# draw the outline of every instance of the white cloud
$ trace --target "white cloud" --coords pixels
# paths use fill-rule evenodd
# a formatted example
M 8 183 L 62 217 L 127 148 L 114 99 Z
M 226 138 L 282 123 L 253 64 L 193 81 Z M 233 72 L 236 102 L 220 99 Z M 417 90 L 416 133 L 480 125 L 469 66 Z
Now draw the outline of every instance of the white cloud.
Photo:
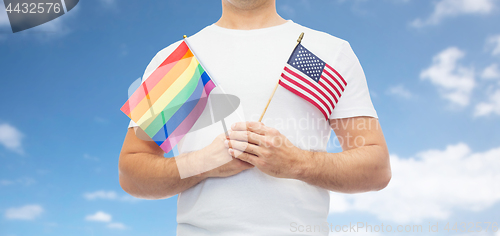
M 24 136 L 19 130 L 9 124 L 5 123 L 1 124 L 0 125 L 0 144 L 1 144 L 6 148 L 12 151 L 16 152 L 20 154 L 24 153 L 23 151 L 21 142 Z
M 392 95 L 393 95 L 407 99 L 409 99 L 413 97 L 412 93 L 402 85 L 398 85 L 396 86 L 391 87 L 387 90 L 387 94 Z
M 85 219 L 87 221 L 91 221 L 108 223 L 107 226 L 108 228 L 113 229 L 124 230 L 129 228 L 122 223 L 118 222 L 112 222 L 112 216 L 109 214 L 102 211 L 99 211 L 95 213 L 96 214 L 86 216 Z
M 497 186 L 500 181 L 500 147 L 485 152 L 477 153 L 472 152 L 468 145 L 461 143 L 454 145 L 450 145 L 444 150 L 430 150 L 418 153 L 414 158 L 401 158 L 396 155 L 391 155 L 392 179 L 387 188 L 382 191 L 351 195 L 332 193 L 331 212 L 335 214 L 348 211 L 356 211 L 369 213 L 374 215 L 381 220 L 387 220 L 399 223 L 419 223 L 425 220 L 441 220 L 448 219 L 455 210 L 468 211 L 481 211 L 500 202 L 500 190 Z
M 116 200 L 125 202 L 129 202 L 140 201 L 141 199 L 136 198 L 129 195 L 124 195 L 120 196 L 119 197 L 117 193 L 113 191 L 108 191 L 101 190 L 93 192 L 85 193 L 84 193 L 83 197 L 87 200 L 91 201 L 92 200 L 100 200 L 98 199 L 107 200 Z
M 496 79 L 500 78 L 500 70 L 498 66 L 498 64 L 494 63 L 493 64 L 484 69 L 482 73 L 481 77 L 485 79 Z
M 434 10 L 432 14 L 428 18 L 423 20 L 419 18 L 414 21 L 410 24 L 415 27 L 422 27 L 428 25 L 435 25 L 441 22 L 445 18 L 457 16 L 462 15 L 484 15 L 488 14 L 492 12 L 495 6 L 495 0 L 441 0 L 435 3 Z
M 86 216 L 85 219 L 85 220 L 90 221 L 107 222 L 111 222 L 112 218 L 112 216 L 111 215 L 101 211 L 99 211 L 95 213 L 96 214 Z
M 475 86 L 475 77 L 474 69 L 462 66 L 457 62 L 465 56 L 464 52 L 455 47 L 451 47 L 434 56 L 432 65 L 428 68 L 421 72 L 420 77 L 423 80 L 428 80 L 438 88 L 442 97 L 450 101 L 452 104 L 464 107 L 468 105 L 472 91 Z
M 500 115 L 500 88 L 498 85 L 500 85 L 500 69 L 498 63 L 493 63 L 484 69 L 481 74 L 481 77 L 486 80 L 495 80 L 499 82 L 497 85 L 489 85 L 488 88 L 483 90 L 487 95 L 487 99 L 475 105 L 474 116 L 477 117 L 481 117 L 488 116 L 492 114 Z M 500 35 L 495 35 L 497 36 L 492 36 L 487 39 L 487 46 L 492 48 L 492 55 L 500 55 Z
M 500 55 L 500 35 L 494 35 L 496 36 L 492 36 L 487 39 L 487 43 L 492 49 L 492 55 Z
M 85 193 L 84 196 L 85 199 L 90 200 L 102 199 L 113 200 L 117 198 L 117 194 L 113 191 L 104 191 L 100 190 L 102 191 L 98 191 L 90 193 Z
M 489 96 L 489 98 L 487 102 L 482 102 L 476 105 L 474 113 L 475 118 L 476 117 L 487 116 L 491 114 L 493 114 L 500 115 L 500 88 L 493 93 Z
M 17 208 L 11 208 L 7 209 L 5 213 L 5 217 L 6 219 L 17 220 L 33 220 L 38 217 L 43 213 L 44 209 L 39 205 L 25 205 L 25 206 Z
M 108 228 L 115 229 L 124 230 L 128 228 L 123 224 L 118 222 L 113 222 L 115 223 L 111 223 L 107 225 Z

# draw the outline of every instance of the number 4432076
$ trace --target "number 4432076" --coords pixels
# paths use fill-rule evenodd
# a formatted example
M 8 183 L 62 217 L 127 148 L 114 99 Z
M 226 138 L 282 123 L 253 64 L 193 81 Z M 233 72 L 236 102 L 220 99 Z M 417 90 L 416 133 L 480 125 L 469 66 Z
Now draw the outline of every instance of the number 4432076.
M 59 13 L 61 10 L 61 4 L 59 3 L 19 3 L 15 4 L 13 9 L 12 3 L 9 3 L 9 4 L 6 9 L 6 10 L 9 14 L 13 12 L 16 13 L 40 14 L 45 13 Z
M 498 230 L 498 223 L 496 222 L 457 222 L 452 225 L 452 228 L 450 228 L 450 224 L 449 222 L 445 225 L 444 230 L 448 231 L 463 232 L 497 232 Z

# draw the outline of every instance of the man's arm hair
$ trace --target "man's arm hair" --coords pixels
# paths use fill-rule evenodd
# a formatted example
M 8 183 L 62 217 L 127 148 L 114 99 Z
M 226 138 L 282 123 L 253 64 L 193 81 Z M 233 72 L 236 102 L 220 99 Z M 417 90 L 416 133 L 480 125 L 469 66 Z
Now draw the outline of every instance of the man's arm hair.
M 378 119 L 367 117 L 358 117 L 342 119 L 330 120 L 331 127 L 335 132 L 344 152 L 338 153 L 314 152 L 308 152 L 306 166 L 298 179 L 302 180 L 310 184 L 318 186 L 335 192 L 354 193 L 381 190 L 387 186 L 391 178 L 391 170 L 388 149 Z
M 135 132 L 133 128 L 129 128 L 125 138 L 119 159 L 119 176 L 120 184 L 123 190 L 135 197 L 147 199 L 161 199 L 173 196 L 195 185 L 207 177 L 203 175 L 198 175 L 187 178 L 181 179 L 175 160 L 175 158 L 164 158 L 164 152 L 155 142 L 143 140 L 142 136 L 147 136 L 139 127 Z M 190 153 L 180 154 L 182 155 L 198 155 L 197 151 Z M 145 135 L 140 135 L 141 131 Z M 139 135 L 141 138 L 137 137 Z

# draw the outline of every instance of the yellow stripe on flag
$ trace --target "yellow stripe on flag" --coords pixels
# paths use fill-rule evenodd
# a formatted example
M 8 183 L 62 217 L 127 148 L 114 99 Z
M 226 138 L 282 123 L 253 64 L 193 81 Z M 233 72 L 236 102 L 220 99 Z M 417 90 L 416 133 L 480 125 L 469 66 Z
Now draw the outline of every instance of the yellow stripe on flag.
M 136 122 L 142 129 L 146 129 L 151 123 L 172 100 L 187 84 L 190 80 L 195 72 L 199 63 L 193 56 L 191 62 L 186 69 L 175 81 L 158 99 L 152 106 L 149 111 L 148 111 Z M 154 111 L 154 113 L 150 111 Z
M 139 120 L 145 113 L 149 112 L 150 105 L 156 102 L 163 94 L 173 83 L 187 68 L 191 63 L 194 58 L 193 54 L 189 50 L 180 61 L 179 60 L 171 70 L 152 88 L 147 88 L 149 92 L 146 97 L 143 98 L 130 113 L 129 116 L 133 121 Z

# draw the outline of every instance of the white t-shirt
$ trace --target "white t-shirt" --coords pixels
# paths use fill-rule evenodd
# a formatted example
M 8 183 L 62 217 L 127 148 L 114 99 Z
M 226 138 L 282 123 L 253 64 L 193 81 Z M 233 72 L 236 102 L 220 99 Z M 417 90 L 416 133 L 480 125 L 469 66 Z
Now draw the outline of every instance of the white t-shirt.
M 338 71 L 348 83 L 342 96 L 330 117 L 334 119 L 361 116 L 378 117 L 372 104 L 363 70 L 348 42 L 325 33 L 307 28 L 290 21 L 284 24 L 267 28 L 251 30 L 234 30 L 211 25 L 188 38 L 189 45 L 199 60 L 212 78 L 225 93 L 232 94 L 240 98 L 245 120 L 250 121 L 258 120 L 291 54 L 300 33 L 305 33 L 301 44 Z M 330 196 L 327 190 L 293 179 L 282 179 L 269 176 L 254 168 L 226 178 L 209 178 L 179 194 L 177 218 L 178 225 L 177 232 L 178 236 L 214 236 L 271 235 L 275 236 L 288 235 L 328 235 L 324 227 L 314 232 L 298 232 L 298 226 L 317 226 L 325 224 L 328 216 Z M 276 128 L 298 147 L 306 150 L 325 151 L 331 132 L 331 128 L 320 111 L 307 101 L 279 86 L 263 120 L 264 125 Z M 203 129 L 188 135 L 183 141 L 183 146 L 205 147 L 212 141 L 214 136 Z M 179 41 L 160 51 L 149 64 L 143 77 L 147 78 L 178 45 Z M 181 148 L 180 153 L 191 150 L 188 148 Z M 211 93 L 220 93 L 219 89 Z M 136 126 L 132 121 L 130 127 Z

